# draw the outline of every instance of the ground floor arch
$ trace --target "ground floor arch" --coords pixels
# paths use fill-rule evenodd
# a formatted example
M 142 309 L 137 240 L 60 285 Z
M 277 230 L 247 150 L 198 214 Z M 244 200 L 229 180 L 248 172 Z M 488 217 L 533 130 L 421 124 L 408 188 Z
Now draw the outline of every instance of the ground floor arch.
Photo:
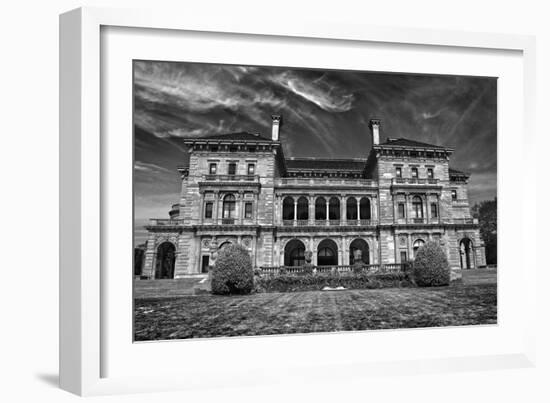
M 305 263 L 305 246 L 303 242 L 297 239 L 293 239 L 288 242 L 285 246 L 284 251 L 284 266 L 303 266 Z
M 163 242 L 158 246 L 156 254 L 155 277 L 157 279 L 174 279 L 175 264 L 176 254 L 176 249 L 174 245 L 170 242 Z
M 468 238 L 464 238 L 460 240 L 459 246 L 460 260 L 460 265 L 461 269 L 468 269 L 475 268 L 475 262 L 473 249 L 473 245 L 472 241 Z
M 338 265 L 338 247 L 336 243 L 331 239 L 325 239 L 319 243 L 317 250 L 317 266 L 334 266 Z
M 370 264 L 370 252 L 368 243 L 364 239 L 358 238 L 352 241 L 350 245 L 349 252 L 349 260 L 351 266 L 355 263 L 356 250 L 361 252 L 361 261 L 365 264 Z

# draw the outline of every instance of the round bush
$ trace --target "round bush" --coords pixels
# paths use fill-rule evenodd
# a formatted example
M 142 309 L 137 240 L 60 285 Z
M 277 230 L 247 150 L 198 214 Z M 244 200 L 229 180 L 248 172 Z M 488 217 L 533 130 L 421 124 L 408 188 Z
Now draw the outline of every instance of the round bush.
M 217 294 L 247 294 L 252 291 L 254 283 L 254 274 L 251 259 L 247 250 L 240 245 L 228 245 L 219 252 L 214 266 L 211 272 L 211 285 L 212 293 Z
M 430 286 L 442 286 L 450 284 L 450 270 L 446 255 L 437 242 L 430 241 L 419 249 L 413 264 L 413 276 L 417 285 L 425 287 Z

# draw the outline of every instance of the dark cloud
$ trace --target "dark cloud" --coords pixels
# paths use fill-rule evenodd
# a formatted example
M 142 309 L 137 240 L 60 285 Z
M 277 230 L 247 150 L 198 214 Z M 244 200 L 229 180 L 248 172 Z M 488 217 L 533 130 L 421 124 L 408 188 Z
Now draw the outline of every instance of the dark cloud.
M 140 203 L 161 203 L 146 198 L 161 194 L 171 201 L 155 210 L 155 216 L 165 217 L 172 203 L 177 202 L 180 182 L 176 167 L 184 162 L 187 156 L 180 138 L 247 130 L 270 135 L 270 115 L 275 112 L 283 115 L 281 138 L 286 156 L 307 156 L 331 158 L 365 158 L 372 146 L 367 122 L 374 117 L 382 119 L 381 137 L 404 137 L 455 148 L 451 166 L 472 173 L 470 191 L 472 202 L 496 197 L 496 102 L 497 80 L 493 78 L 377 73 L 350 71 L 325 71 L 321 70 L 140 61 L 134 63 L 136 192 Z M 151 205 L 140 209 L 136 197 L 136 210 L 144 214 L 151 214 Z

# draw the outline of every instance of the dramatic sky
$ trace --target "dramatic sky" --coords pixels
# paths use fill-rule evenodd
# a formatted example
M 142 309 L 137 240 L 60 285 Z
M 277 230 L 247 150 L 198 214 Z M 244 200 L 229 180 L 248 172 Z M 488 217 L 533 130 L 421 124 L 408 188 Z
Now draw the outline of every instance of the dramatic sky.
M 471 203 L 494 198 L 496 194 L 497 141 L 496 104 L 497 81 L 493 78 L 399 74 L 347 71 L 335 71 L 163 62 L 137 61 L 134 65 L 135 182 L 135 208 L 136 242 L 143 242 L 145 233 L 142 227 L 149 218 L 167 218 L 171 205 L 177 202 L 181 183 L 175 167 L 187 160 L 186 152 L 181 142 L 182 138 L 240 131 L 254 131 L 270 138 L 271 124 L 270 115 L 274 113 L 284 115 L 280 135 L 286 157 L 366 158 L 372 145 L 368 125 L 369 118 L 381 118 L 381 139 L 403 137 L 434 144 L 453 147 L 455 151 L 451 160 L 451 167 L 471 173 L 469 188 Z

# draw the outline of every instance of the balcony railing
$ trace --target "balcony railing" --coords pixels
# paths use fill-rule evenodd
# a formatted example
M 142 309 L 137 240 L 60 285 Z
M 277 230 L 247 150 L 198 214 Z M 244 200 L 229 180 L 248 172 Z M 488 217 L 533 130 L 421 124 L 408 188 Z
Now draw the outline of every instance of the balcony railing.
M 282 220 L 283 226 L 340 226 L 374 226 L 378 224 L 377 220 L 368 219 L 364 219 L 358 220 L 357 219 L 345 220 L 336 219 L 328 220 L 324 219 L 311 221 L 306 219 L 301 220 Z
M 295 275 L 302 275 L 308 273 L 349 273 L 354 271 L 357 269 L 352 265 L 331 265 L 329 266 L 264 266 L 259 268 L 257 272 L 259 275 L 266 276 L 275 276 L 288 274 Z M 409 269 L 410 267 L 408 263 L 390 263 L 386 264 L 373 264 L 363 265 L 360 270 L 361 272 L 374 274 L 377 273 L 388 273 L 403 272 Z
M 474 218 L 454 218 L 453 220 L 452 218 L 452 223 L 457 224 L 477 224 L 479 223 L 478 219 Z
M 235 219 L 233 218 L 222 218 L 222 225 L 231 225 L 235 224 Z
M 358 186 L 377 187 L 377 181 L 370 179 L 365 179 L 359 178 L 355 179 L 339 178 L 305 178 L 295 177 L 293 178 L 280 178 L 276 179 L 275 183 L 280 186 L 283 185 L 311 186 L 327 185 L 330 186 Z
M 184 221 L 183 219 L 150 219 L 150 225 L 155 226 L 172 226 L 183 225 Z
M 255 182 L 259 181 L 259 175 L 239 175 L 219 174 L 221 175 L 215 174 L 207 174 L 203 177 L 205 181 L 220 182 Z
M 392 184 L 393 182 L 394 186 L 395 184 L 416 185 L 437 185 L 438 183 L 438 179 L 432 178 L 393 178 Z

